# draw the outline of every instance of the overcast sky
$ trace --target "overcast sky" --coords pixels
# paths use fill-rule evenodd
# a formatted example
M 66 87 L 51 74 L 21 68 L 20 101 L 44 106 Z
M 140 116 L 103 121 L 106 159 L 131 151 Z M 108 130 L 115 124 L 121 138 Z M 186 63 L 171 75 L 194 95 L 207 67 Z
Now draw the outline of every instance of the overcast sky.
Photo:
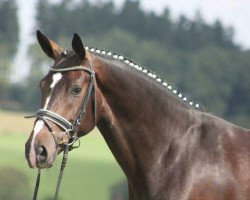
M 169 8 L 174 19 L 178 17 L 180 14 L 184 14 L 191 18 L 194 17 L 197 10 L 200 10 L 204 18 L 207 22 L 212 23 L 217 19 L 220 19 L 225 25 L 234 27 L 236 32 L 235 37 L 235 41 L 240 44 L 246 49 L 250 49 L 250 0 L 140 0 L 142 7 L 148 10 L 152 10 L 158 13 L 161 13 L 165 7 Z M 23 66 L 27 66 L 23 71 L 24 75 L 27 70 L 28 70 L 29 62 L 27 58 L 27 48 L 30 43 L 34 40 L 34 33 L 36 29 L 35 18 L 35 5 L 38 0 L 17 0 L 19 12 L 18 13 L 19 22 L 21 26 L 20 35 L 20 39 L 19 50 L 13 65 L 16 66 L 21 62 Z M 117 6 L 121 6 L 124 0 L 114 0 Z M 110 0 L 88 0 L 91 2 L 97 2 L 108 1 Z M 61 0 L 50 0 L 56 2 Z M 20 74 L 16 75 L 20 77 Z

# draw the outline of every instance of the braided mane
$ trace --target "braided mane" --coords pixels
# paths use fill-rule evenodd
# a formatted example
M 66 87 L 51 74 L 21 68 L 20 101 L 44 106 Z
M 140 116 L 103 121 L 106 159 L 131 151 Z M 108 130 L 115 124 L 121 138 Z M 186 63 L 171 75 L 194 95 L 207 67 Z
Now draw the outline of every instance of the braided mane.
M 189 99 L 181 93 L 176 90 L 178 89 L 173 89 L 172 85 L 170 85 L 167 81 L 163 80 L 160 76 L 156 75 L 156 73 L 152 72 L 152 71 L 140 66 L 140 65 L 128 59 L 121 55 L 116 54 L 109 51 L 97 49 L 98 48 L 87 47 L 86 45 L 85 49 L 90 51 L 91 52 L 101 55 L 105 55 L 115 59 L 123 62 L 128 66 L 137 70 L 144 74 L 153 79 L 159 84 L 167 89 L 167 90 L 172 91 L 172 93 L 176 95 L 177 97 L 191 106 L 193 106 L 197 109 L 201 108 L 199 107 L 201 106 L 197 103 L 193 103 L 195 102 L 191 100 L 187 100 Z

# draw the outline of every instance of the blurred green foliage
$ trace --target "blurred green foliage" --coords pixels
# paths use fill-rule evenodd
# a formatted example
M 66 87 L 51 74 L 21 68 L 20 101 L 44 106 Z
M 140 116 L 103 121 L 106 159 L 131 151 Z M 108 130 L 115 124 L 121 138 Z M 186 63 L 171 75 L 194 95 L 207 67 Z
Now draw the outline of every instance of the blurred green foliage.
M 181 49 L 190 50 L 197 50 L 201 48 L 212 44 L 218 46 L 230 49 L 238 48 L 233 42 L 234 30 L 230 27 L 224 27 L 222 23 L 218 20 L 213 23 L 215 24 L 210 25 L 205 22 L 200 12 L 196 12 L 196 17 L 192 20 L 183 15 L 181 15 L 177 21 L 171 19 L 171 15 L 170 10 L 166 8 L 162 14 L 157 15 L 153 12 L 147 12 L 142 9 L 141 8 L 139 1 L 126 0 L 121 10 L 117 10 L 112 1 L 94 4 L 90 4 L 88 0 L 83 0 L 76 3 L 71 0 L 63 0 L 58 4 L 53 4 L 46 0 L 40 0 L 38 6 L 38 12 L 37 19 L 40 28 L 49 35 L 56 40 L 62 36 L 72 37 L 72 31 L 79 33 L 85 36 L 102 35 L 115 28 L 119 28 L 136 36 L 137 40 L 156 40 L 166 47 L 170 46 Z
M 10 67 L 11 61 L 12 61 L 17 49 L 18 38 L 19 28 L 18 29 L 17 11 L 15 1 L 16 0 L 2 0 L 4 1 L 0 1 L 0 98 L 4 96 L 6 93 L 8 89 L 9 83 L 9 77 L 11 69 Z
M 9 54 L 13 54 L 15 53 L 17 49 L 18 37 L 19 30 L 17 16 L 17 11 L 16 4 L 15 0 L 3 0 L 1 1 L 0 2 L 0 47 L 3 46 L 5 47 L 5 52 L 6 50 Z

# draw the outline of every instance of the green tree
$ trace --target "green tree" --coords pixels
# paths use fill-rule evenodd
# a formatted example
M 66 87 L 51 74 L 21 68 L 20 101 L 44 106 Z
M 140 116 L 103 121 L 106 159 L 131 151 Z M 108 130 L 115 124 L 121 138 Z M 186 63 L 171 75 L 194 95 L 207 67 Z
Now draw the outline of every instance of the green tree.
M 12 57 L 16 51 L 18 40 L 18 33 L 19 33 L 17 17 L 17 11 L 16 4 L 14 0 L 10 0 L 6 1 L 1 1 L 0 4 L 0 47 L 3 46 L 6 48 L 8 53 L 12 54 Z
M 5 97 L 7 90 L 9 86 L 9 79 L 11 68 L 10 66 L 17 48 L 18 39 L 19 27 L 18 29 L 17 12 L 16 5 L 14 0 L 10 0 L 8 1 L 0 1 L 0 107 L 2 107 L 2 103 L 1 99 Z

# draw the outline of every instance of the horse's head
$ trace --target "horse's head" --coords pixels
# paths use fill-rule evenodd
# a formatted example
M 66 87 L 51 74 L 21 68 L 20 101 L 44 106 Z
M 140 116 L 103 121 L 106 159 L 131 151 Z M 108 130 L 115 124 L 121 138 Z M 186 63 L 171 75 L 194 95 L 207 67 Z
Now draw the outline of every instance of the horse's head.
M 25 154 L 30 167 L 47 168 L 52 166 L 56 158 L 57 154 L 63 150 L 64 145 L 75 140 L 75 135 L 70 135 L 74 133 L 71 129 L 76 129 L 76 135 L 79 137 L 91 131 L 95 125 L 95 108 L 94 75 L 92 67 L 92 59 L 90 54 L 85 49 L 79 36 L 75 34 L 72 41 L 72 50 L 65 51 L 54 42 L 48 38 L 39 31 L 37 31 L 37 38 L 41 47 L 48 56 L 54 60 L 52 68 L 46 76 L 40 81 L 41 97 L 41 108 L 36 115 L 37 118 L 34 124 L 34 127 L 25 146 Z

